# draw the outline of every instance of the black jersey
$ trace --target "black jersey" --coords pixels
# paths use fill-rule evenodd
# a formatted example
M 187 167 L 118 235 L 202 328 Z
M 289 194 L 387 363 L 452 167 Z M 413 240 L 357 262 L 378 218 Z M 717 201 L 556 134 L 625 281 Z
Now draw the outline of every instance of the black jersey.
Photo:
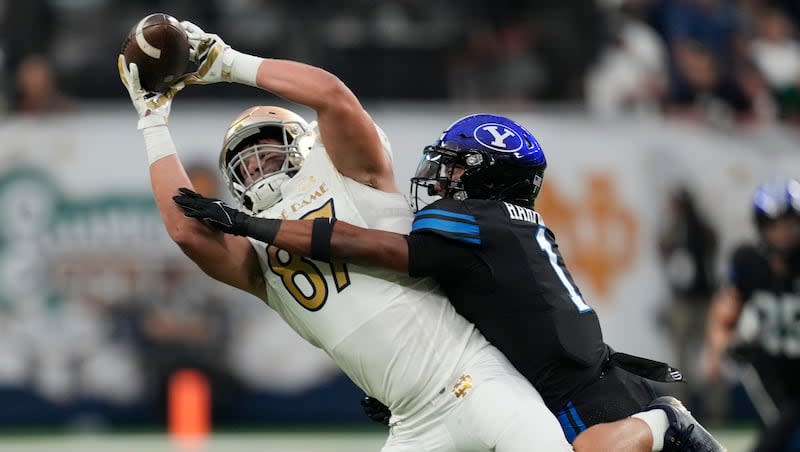
M 788 395 L 800 396 L 800 266 L 797 259 L 788 260 L 789 264 L 787 274 L 782 276 L 775 273 L 770 265 L 766 254 L 762 249 L 748 245 L 740 246 L 734 253 L 730 273 L 730 282 L 739 290 L 744 303 L 738 326 L 739 334 L 743 339 L 756 347 L 756 353 L 751 356 L 753 363 L 775 397 L 782 398 Z
M 596 314 L 584 301 L 560 254 L 553 234 L 544 224 L 539 214 L 533 210 L 500 201 L 442 199 L 417 212 L 409 238 L 409 271 L 412 276 L 431 276 L 436 279 L 458 312 L 476 325 L 488 340 L 505 354 L 513 364 L 540 392 L 549 408 L 555 412 L 567 403 L 571 393 L 597 376 L 608 355 Z

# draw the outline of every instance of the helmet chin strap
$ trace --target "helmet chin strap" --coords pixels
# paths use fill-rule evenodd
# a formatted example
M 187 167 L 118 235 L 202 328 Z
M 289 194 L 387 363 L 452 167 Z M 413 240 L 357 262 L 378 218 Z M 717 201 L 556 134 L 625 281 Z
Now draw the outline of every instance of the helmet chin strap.
M 287 174 L 281 173 L 267 178 L 249 189 L 244 196 L 248 198 L 251 204 L 251 209 L 255 214 L 268 209 L 277 203 L 282 199 L 282 193 L 280 189 L 285 182 L 290 179 Z
M 465 190 L 461 189 L 455 189 L 457 190 L 450 189 L 447 197 L 460 201 L 467 200 L 468 196 Z M 426 187 L 428 196 L 440 196 L 437 191 L 436 184 L 427 184 Z

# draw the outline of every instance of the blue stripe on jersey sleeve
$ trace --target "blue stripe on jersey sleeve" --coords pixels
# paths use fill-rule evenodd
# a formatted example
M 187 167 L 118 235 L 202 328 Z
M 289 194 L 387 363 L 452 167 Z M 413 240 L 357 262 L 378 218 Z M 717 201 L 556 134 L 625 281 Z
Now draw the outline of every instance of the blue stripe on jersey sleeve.
M 574 441 L 577 436 L 575 429 L 572 425 L 564 409 L 556 413 L 557 418 L 568 442 L 571 443 Z
M 440 209 L 427 209 L 416 212 L 416 217 L 421 219 L 422 217 L 430 215 L 436 215 L 448 217 L 472 222 L 476 222 L 476 218 L 472 215 L 460 214 Z
M 574 406 L 571 401 L 566 405 L 575 423 L 577 433 L 580 433 L 587 429 L 580 416 L 577 412 Z
M 478 225 L 446 220 L 435 218 L 419 218 L 413 221 L 412 231 L 416 231 L 422 229 L 431 229 L 444 232 L 460 234 L 464 234 L 479 235 L 480 230 Z
M 463 242 L 473 244 L 479 245 L 482 243 L 481 242 L 480 238 L 468 237 L 456 237 L 455 239 Z
M 479 245 L 481 244 L 481 238 L 474 236 L 462 236 L 444 232 L 437 230 L 429 229 L 425 228 L 418 231 L 418 232 L 422 232 L 431 231 L 436 232 L 450 240 L 452 240 L 470 244 Z

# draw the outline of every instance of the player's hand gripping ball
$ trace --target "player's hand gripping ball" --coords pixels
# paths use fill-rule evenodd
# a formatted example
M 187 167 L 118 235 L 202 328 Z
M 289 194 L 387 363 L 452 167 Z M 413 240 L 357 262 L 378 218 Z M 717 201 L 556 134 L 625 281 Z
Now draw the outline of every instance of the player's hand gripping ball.
M 122 52 L 128 64 L 135 63 L 138 68 L 141 87 L 148 92 L 163 92 L 167 89 L 186 72 L 189 63 L 190 47 L 187 33 L 178 21 L 172 16 L 161 13 L 156 13 L 147 16 L 138 22 L 131 31 L 122 46 Z
M 211 84 L 221 82 L 231 82 L 231 74 L 233 61 L 237 53 L 216 34 L 206 33 L 198 26 L 188 21 L 184 21 L 180 23 L 187 35 L 190 47 L 190 60 L 198 65 L 197 71 L 186 75 L 183 79 L 186 85 L 195 84 Z

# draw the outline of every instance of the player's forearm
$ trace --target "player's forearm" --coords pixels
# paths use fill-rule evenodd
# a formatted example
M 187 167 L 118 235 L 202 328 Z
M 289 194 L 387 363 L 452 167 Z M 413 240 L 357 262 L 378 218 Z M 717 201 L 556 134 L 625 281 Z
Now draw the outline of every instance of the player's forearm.
M 732 330 L 727 327 L 716 320 L 711 320 L 709 323 L 706 339 L 707 349 L 712 355 L 722 355 L 732 338 Z
M 397 192 L 390 160 L 386 153 L 374 123 L 355 95 L 338 77 L 323 69 L 294 61 L 274 59 L 265 59 L 260 63 L 255 77 L 256 85 L 290 101 L 310 107 L 316 111 L 320 139 L 336 167 L 343 175 L 382 191 Z
M 386 268 L 404 273 L 408 273 L 408 246 L 404 235 L 388 232 L 362 228 L 340 221 L 335 223 L 330 239 L 329 255 L 332 260 Z M 305 220 L 278 220 L 257 218 L 248 221 L 246 228 L 245 235 L 270 243 L 293 254 L 315 258 L 312 244 L 313 230 L 313 222 Z M 271 235 L 277 226 L 277 235 Z
M 211 230 L 193 219 L 186 217 L 181 209 L 173 202 L 172 197 L 178 194 L 178 187 L 192 187 L 191 183 L 177 155 L 171 155 L 160 159 L 151 164 L 149 168 L 152 192 L 158 209 L 169 236 L 189 254 L 193 245 L 201 237 L 212 236 L 221 234 Z
M 318 112 L 335 108 L 348 108 L 359 105 L 357 100 L 353 94 L 339 78 L 323 69 L 294 61 L 275 59 L 264 59 L 259 68 L 256 77 L 257 86 L 271 92 L 287 100 L 313 108 Z
M 164 123 L 142 127 L 143 122 L 158 117 L 154 115 L 149 115 L 139 121 L 144 140 L 146 154 L 149 167 L 152 192 L 164 224 L 171 238 L 179 244 L 192 234 L 186 232 L 201 226 L 191 222 L 184 216 L 182 211 L 171 201 L 172 196 L 176 195 L 179 187 L 192 185 L 177 155 L 177 150 L 168 128 Z
M 362 228 L 343 222 L 337 222 L 334 226 L 334 232 L 331 238 L 331 259 L 347 262 L 353 262 L 359 264 L 386 268 L 408 274 L 408 246 L 404 235 L 390 232 Z
M 706 340 L 708 349 L 711 353 L 718 354 L 722 354 L 730 343 L 731 343 L 740 312 L 740 304 L 736 290 L 731 288 L 726 288 L 714 297 L 710 306 L 707 325 L 707 335 Z
M 315 260 L 349 262 L 382 267 L 406 273 L 408 272 L 409 250 L 405 235 L 362 228 L 329 218 L 317 218 L 312 221 L 306 220 L 284 220 L 253 216 L 231 207 L 219 200 L 205 197 L 190 190 L 181 188 L 180 195 L 173 198 L 174 203 L 187 216 L 198 219 L 214 229 L 234 236 L 247 237 L 278 247 L 296 255 L 310 257 Z

